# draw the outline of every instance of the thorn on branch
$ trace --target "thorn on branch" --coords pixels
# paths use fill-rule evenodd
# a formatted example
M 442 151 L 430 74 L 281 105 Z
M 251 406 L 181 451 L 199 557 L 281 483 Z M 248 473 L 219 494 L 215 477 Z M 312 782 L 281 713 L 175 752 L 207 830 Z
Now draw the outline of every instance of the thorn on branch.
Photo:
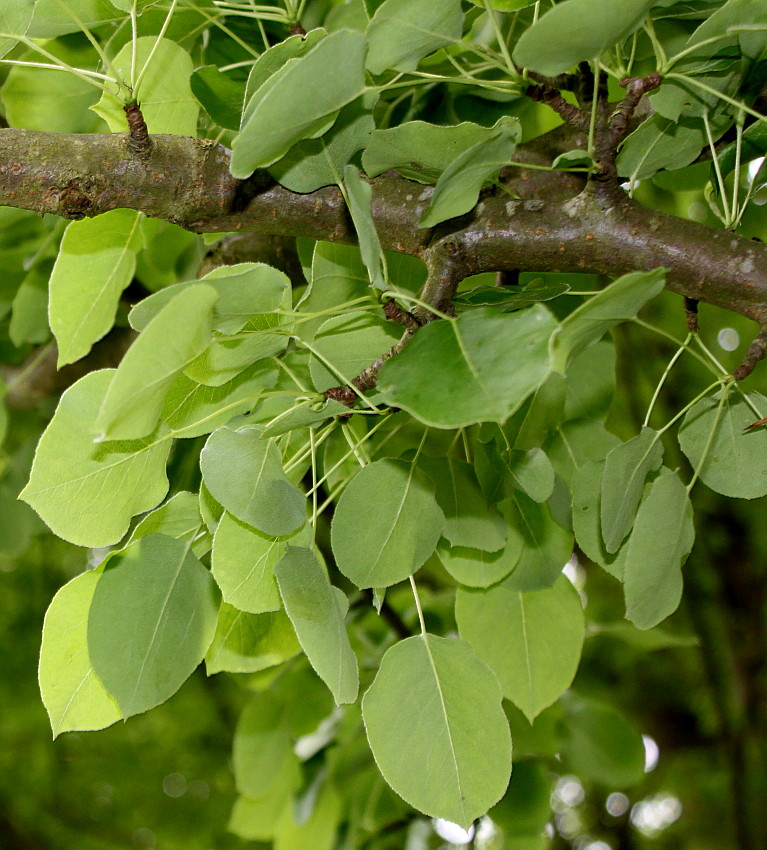
M 694 333 L 699 331 L 698 312 L 698 307 L 699 303 L 696 299 L 684 296 L 684 306 L 687 325 L 689 331 Z
M 139 104 L 135 102 L 127 104 L 123 108 L 128 122 L 129 132 L 129 139 L 128 144 L 130 149 L 134 156 L 143 159 L 149 156 L 151 151 L 152 143 L 148 133 L 148 129 Z
M 747 377 L 754 369 L 757 363 L 764 358 L 767 353 L 767 327 L 763 327 L 759 332 L 749 347 L 747 354 L 742 363 L 734 370 L 733 374 L 736 380 L 740 381 Z

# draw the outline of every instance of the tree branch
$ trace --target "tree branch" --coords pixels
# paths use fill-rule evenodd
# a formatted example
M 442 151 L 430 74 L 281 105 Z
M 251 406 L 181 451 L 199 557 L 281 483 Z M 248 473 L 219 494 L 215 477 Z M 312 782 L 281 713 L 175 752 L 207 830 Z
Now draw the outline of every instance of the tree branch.
M 470 213 L 427 230 L 417 226 L 434 190 L 399 177 L 386 175 L 373 179 L 373 214 L 383 247 L 427 259 L 443 251 L 451 257 L 453 279 L 485 271 L 518 270 L 620 274 L 639 269 L 667 267 L 667 287 L 681 295 L 711 303 L 753 319 L 762 327 L 767 325 L 767 247 L 746 238 L 641 207 L 627 197 L 597 197 L 587 192 L 562 200 L 512 200 L 506 195 L 485 195 Z M 170 221 L 194 232 L 250 231 L 278 236 L 302 236 L 325 241 L 355 243 L 355 232 L 339 191 L 331 186 L 306 195 L 292 193 L 275 183 L 265 171 L 241 182 L 229 174 L 229 151 L 212 141 L 165 135 L 153 136 L 151 153 L 143 159 L 131 155 L 127 134 L 81 136 L 6 129 L 0 135 L 0 204 L 73 218 L 92 216 L 120 207 L 140 210 L 150 216 Z

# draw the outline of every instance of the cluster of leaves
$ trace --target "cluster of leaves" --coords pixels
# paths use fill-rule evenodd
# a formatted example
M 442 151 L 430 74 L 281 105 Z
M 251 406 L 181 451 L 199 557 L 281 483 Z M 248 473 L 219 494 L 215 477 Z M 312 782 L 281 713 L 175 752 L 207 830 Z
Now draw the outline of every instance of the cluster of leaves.
M 565 276 L 536 277 L 512 291 L 472 281 L 454 301 L 459 314 L 423 326 L 405 349 L 382 366 L 375 392 L 361 393 L 353 378 L 397 344 L 403 330 L 383 316 L 382 301 L 422 307 L 423 263 L 382 250 L 371 212 L 370 177 L 393 169 L 413 183 L 422 228 L 468 213 L 523 140 L 550 126 L 537 105 L 525 120 L 521 66 L 555 75 L 586 59 L 613 81 L 632 71 L 660 70 L 667 80 L 652 97 L 655 115 L 626 140 L 618 166 L 632 183 L 690 163 L 732 125 L 737 141 L 716 160 L 711 202 L 730 225 L 743 216 L 742 165 L 767 151 L 762 125 L 743 126 L 764 74 L 765 11 L 745 2 L 648 2 L 576 0 L 554 5 L 498 0 L 395 0 L 267 6 L 199 0 L 177 3 L 29 0 L 0 9 L 0 45 L 10 69 L 1 94 L 12 125 L 86 132 L 99 127 L 86 110 L 30 103 L 25 88 L 69 68 L 71 92 L 114 132 L 127 129 L 123 105 L 138 98 L 151 133 L 206 134 L 232 144 L 232 175 L 244 178 L 263 168 L 294 193 L 339 185 L 357 230 L 361 249 L 319 243 L 301 245 L 307 285 L 298 289 L 277 269 L 251 261 L 196 276 L 198 239 L 126 209 L 70 224 L 37 223 L 10 262 L 9 337 L 20 350 L 55 336 L 60 366 L 76 362 L 119 320 L 121 294 L 136 276 L 151 293 L 126 315 L 137 337 L 118 367 L 88 373 L 64 393 L 40 440 L 22 497 L 64 541 L 104 551 L 104 560 L 60 589 L 45 618 L 39 680 L 54 733 L 104 727 L 167 701 L 204 659 L 208 673 L 239 673 L 253 693 L 234 737 L 234 770 L 239 794 L 231 829 L 282 848 L 330 848 L 342 823 L 349 845 L 399 818 L 408 807 L 467 826 L 488 811 L 507 833 L 536 847 L 550 812 L 542 759 L 558 752 L 565 767 L 600 782 L 626 786 L 642 775 L 642 739 L 616 710 L 567 692 L 577 669 L 584 637 L 582 600 L 561 571 L 576 546 L 623 584 L 627 618 L 640 629 L 653 628 L 679 606 L 682 568 L 695 540 L 689 492 L 698 479 L 724 495 L 750 499 L 767 494 L 765 431 L 743 429 L 767 415 L 767 398 L 738 388 L 693 333 L 681 344 L 656 393 L 681 353 L 690 352 L 712 371 L 712 384 L 659 429 L 650 428 L 652 404 L 640 434 L 624 442 L 605 428 L 615 383 L 611 327 L 632 320 L 664 288 L 664 270 L 631 273 L 600 290 L 573 296 Z M 694 472 L 689 481 L 664 464 L 663 436 L 682 419 L 678 441 Z M 540 757 L 507 792 L 512 763 L 510 727 L 524 755 Z M 325 394 L 341 384 L 359 395 L 354 413 Z M 545 747 L 527 743 L 536 717 L 547 731 Z M 25 540 L 28 516 L 9 535 Z M 399 622 L 395 636 L 375 609 Z M 526 793 L 528 819 L 515 816 Z M 310 32 L 289 36 L 299 19 Z

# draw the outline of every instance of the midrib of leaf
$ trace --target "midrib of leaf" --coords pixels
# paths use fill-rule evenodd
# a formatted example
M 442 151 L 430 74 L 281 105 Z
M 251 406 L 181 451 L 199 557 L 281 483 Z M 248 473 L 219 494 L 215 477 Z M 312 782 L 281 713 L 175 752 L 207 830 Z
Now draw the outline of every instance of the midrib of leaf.
M 174 575 L 173 580 L 166 594 L 164 599 L 141 665 L 134 687 L 132 697 L 130 702 L 131 706 L 135 704 L 136 696 L 143 677 L 148 659 L 152 652 L 156 637 L 161 625 L 166 618 L 166 613 L 169 602 L 178 582 L 184 563 L 189 552 L 189 546 L 185 546 Z
M 460 331 L 457 326 L 457 320 L 452 320 L 451 325 L 460 351 L 473 378 L 488 400 L 494 403 L 494 400 L 486 387 L 481 380 L 480 376 L 469 357 L 467 349 L 465 347 Z
M 623 513 L 627 499 L 627 496 L 630 489 L 633 485 L 637 477 L 639 470 L 655 446 L 658 440 L 658 434 L 653 438 L 643 455 L 640 457 L 639 461 L 635 463 L 628 479 L 628 486 L 622 489 L 622 493 L 618 500 L 618 505 Z M 613 526 L 615 523 L 615 519 L 613 519 Z M 615 515 L 617 518 L 617 511 Z
M 254 499 L 258 488 L 264 473 L 264 469 L 268 460 L 269 450 L 271 443 L 269 443 L 266 447 L 254 484 L 248 504 L 251 504 Z
M 139 225 L 142 218 L 142 213 L 136 213 L 130 232 L 124 243 L 112 270 L 105 280 L 88 309 L 82 317 L 80 322 L 76 327 L 72 335 L 68 348 L 72 348 L 79 339 L 80 334 L 82 333 L 87 320 L 100 302 L 116 275 L 128 253 L 135 254 L 134 250 L 127 247 L 132 243 L 135 232 Z
M 116 468 L 125 463 L 133 460 L 142 454 L 151 449 L 174 437 L 174 433 L 169 433 L 129 455 L 109 465 L 102 466 L 98 469 L 77 478 L 72 478 L 49 487 L 35 490 L 28 490 L 29 484 L 25 487 L 20 495 L 41 495 L 60 488 L 77 484 L 81 484 L 91 478 L 105 473 L 108 475 Z
M 377 556 L 375 561 L 368 572 L 368 579 L 378 566 L 384 551 L 389 543 L 396 527 L 403 510 L 403 506 L 408 496 L 412 480 L 415 470 L 415 463 L 411 463 L 407 481 L 404 491 L 396 512 L 393 522 L 392 522 Z
M 259 566 L 266 560 L 274 547 L 278 545 L 278 541 L 275 541 L 270 544 L 268 551 L 259 558 L 258 558 L 242 580 L 231 592 L 231 596 L 234 596 L 240 589 L 251 577 Z
M 533 701 L 533 676 L 527 630 L 527 621 L 523 593 L 519 592 L 518 595 L 519 599 L 524 647 L 524 657 L 527 676 L 528 692 L 528 712 L 525 712 L 531 723 L 534 716 Z
M 465 814 L 464 797 L 457 757 L 456 753 L 446 705 L 437 670 L 429 645 L 428 634 L 419 635 L 423 641 L 432 671 L 444 719 L 446 731 L 452 756 L 452 763 L 454 768 L 456 785 L 458 790 L 463 818 L 465 821 Z
M 95 671 L 90 666 L 77 686 L 73 691 L 69 699 L 59 715 L 59 719 L 54 730 L 54 739 L 59 733 L 59 731 L 65 719 L 76 696 L 84 686 L 87 680 L 92 674 L 95 675 Z
M 401 19 L 394 16 L 382 16 L 378 21 L 389 23 L 393 22 L 404 29 L 409 29 L 417 33 L 431 36 L 456 44 L 460 41 L 443 33 L 430 30 L 424 27 L 420 27 L 408 20 Z

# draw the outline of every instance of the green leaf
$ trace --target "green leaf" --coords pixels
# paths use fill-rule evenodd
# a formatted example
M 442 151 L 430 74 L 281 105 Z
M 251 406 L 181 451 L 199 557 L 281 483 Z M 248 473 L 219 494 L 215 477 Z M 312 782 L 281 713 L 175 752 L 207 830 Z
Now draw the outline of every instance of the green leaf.
M 357 700 L 359 681 L 357 660 L 350 644 L 344 621 L 349 603 L 344 593 L 331 585 L 315 554 L 309 549 L 291 545 L 274 570 L 285 609 L 294 627 L 300 643 L 312 666 L 331 691 L 337 704 L 351 703 Z
M 539 503 L 547 501 L 554 490 L 555 476 L 554 470 L 546 454 L 539 447 L 528 451 L 510 450 L 500 454 L 504 467 L 504 471 L 509 477 L 513 486 L 525 493 L 534 501 Z
M 603 539 L 608 553 L 615 553 L 633 526 L 647 476 L 661 466 L 663 451 L 658 432 L 644 426 L 639 435 L 612 449 L 606 458 L 602 481 L 600 513 Z
M 283 701 L 275 694 L 268 691 L 256 692 L 241 714 L 234 736 L 233 749 L 233 767 L 237 789 L 242 794 L 256 798 L 268 793 L 284 771 L 291 773 L 298 779 L 300 769 L 298 759 L 293 750 L 293 743 Z
M 148 6 L 153 5 L 160 0 L 110 0 L 113 6 L 126 13 L 133 11 L 137 12 L 139 14 Z
M 212 558 L 212 571 L 226 602 L 243 611 L 255 614 L 279 610 L 281 606 L 279 591 L 274 578 L 274 569 L 288 549 L 288 541 L 266 536 L 244 524 L 225 512 L 219 522 L 214 538 Z M 310 539 L 309 528 L 305 527 L 289 538 L 291 545 L 309 545 Z
M 292 795 L 301 783 L 301 773 L 295 771 L 292 762 L 286 760 L 279 774 L 267 793 L 257 798 L 239 796 L 235 802 L 227 829 L 247 841 L 270 841 L 274 838 L 282 811 L 290 804 Z
M 8 53 L 18 42 L 13 36 L 24 36 L 29 28 L 33 17 L 35 0 L 13 0 L 13 2 L 7 3 L 0 7 L 0 31 L 10 37 L 0 37 L 0 57 Z
M 114 374 L 93 428 L 99 434 L 98 441 L 139 439 L 145 436 L 155 428 L 159 420 L 166 394 L 174 380 L 207 346 L 210 340 L 212 311 L 219 294 L 212 288 L 202 283 L 177 294 L 153 319 L 129 349 Z
M 254 673 L 281 664 L 302 651 L 292 625 L 284 610 L 257 614 L 244 612 L 224 602 L 220 609 L 214 638 L 206 655 L 206 668 L 208 675 L 223 671 L 235 673 Z
M 492 553 L 476 549 L 457 546 L 452 547 L 443 542 L 438 545 L 437 554 L 444 567 L 455 580 L 464 586 L 486 588 L 502 580 L 517 566 L 524 543 L 519 535 L 510 535 L 504 548 Z
M 199 105 L 192 92 L 190 81 L 193 70 L 193 62 L 188 53 L 176 43 L 166 38 L 159 39 L 155 36 L 144 36 L 135 40 L 137 67 L 140 71 L 151 57 L 151 63 L 134 94 L 135 100 L 139 103 L 150 134 L 168 133 L 196 137 L 199 113 Z M 108 123 L 111 132 L 127 132 L 128 126 L 124 109 L 124 87 L 120 93 L 113 85 L 107 84 L 107 88 L 100 100 L 92 109 Z M 112 61 L 112 65 L 125 81 L 130 82 L 133 51 L 133 45 L 130 40 Z
M 454 547 L 466 547 L 495 553 L 504 548 L 506 541 L 506 524 L 498 511 L 488 505 L 471 464 L 451 458 L 440 459 L 421 456 L 418 463 L 436 485 L 436 501 L 446 517 L 442 535 Z
M 547 505 L 537 503 L 521 492 L 515 491 L 500 505 L 509 525 L 509 538 L 515 537 L 521 540 L 521 552 L 515 569 L 506 580 L 514 589 L 521 591 L 536 590 L 549 587 L 556 581 L 572 553 L 573 536 L 553 519 Z
M 615 394 L 616 376 L 616 351 L 612 340 L 604 340 L 585 349 L 574 357 L 567 370 L 567 391 L 564 414 L 566 420 L 588 419 L 593 420 L 603 420 L 607 418 Z
M 290 60 L 302 57 L 312 49 L 323 39 L 327 36 L 326 30 L 319 28 L 310 30 L 306 35 L 295 35 L 275 44 L 270 47 L 256 59 L 250 71 L 246 87 L 244 102 L 244 108 L 239 127 L 243 128 L 249 121 L 255 108 L 260 101 L 253 97 L 256 92 L 282 69 Z
M 494 175 L 511 160 L 517 145 L 521 138 L 521 127 L 518 118 L 503 116 L 486 137 L 458 155 L 439 177 L 428 207 L 419 220 L 419 227 L 432 227 L 441 222 L 461 215 L 469 211 L 476 205 L 480 191 L 486 180 Z
M 639 628 L 648 629 L 656 625 L 676 610 L 681 599 L 683 582 L 681 568 L 692 548 L 695 537 L 692 506 L 686 489 L 674 471 L 658 477 L 651 485 L 647 496 L 640 506 L 628 545 L 625 565 L 624 590 L 626 602 L 626 617 Z
M 486 421 L 504 423 L 543 382 L 549 374 L 548 339 L 557 326 L 553 317 L 544 306 L 536 305 L 526 310 L 511 314 L 500 314 L 487 307 L 462 314 L 456 320 L 432 322 L 422 328 L 404 351 L 384 364 L 379 373 L 378 388 L 388 404 L 405 409 L 423 423 L 440 428 L 455 428 Z M 510 350 L 515 351 L 515 369 L 509 369 L 507 357 Z
M 132 517 L 156 506 L 166 494 L 168 486 L 165 465 L 171 443 L 168 433 L 161 428 L 155 435 L 139 440 L 94 444 L 90 429 L 111 381 L 114 370 L 101 370 L 86 375 L 64 393 L 55 414 L 39 441 L 29 481 L 19 497 L 33 507 L 55 534 L 77 545 L 95 547 L 111 545 L 120 540 L 128 529 Z
M 468 1 L 485 9 L 488 5 L 492 8 L 501 11 L 514 11 L 534 4 L 537 0 L 470 0 Z
M 551 339 L 552 367 L 561 374 L 565 374 L 571 360 L 577 353 L 599 341 L 606 332 L 617 324 L 634 319 L 644 305 L 663 290 L 665 283 L 665 270 L 660 268 L 645 272 L 635 272 L 623 275 L 568 315 Z
M 284 808 L 275 833 L 274 850 L 332 850 L 335 846 L 336 832 L 343 813 L 343 804 L 342 799 L 332 785 L 325 783 L 310 814 L 305 821 L 295 812 L 294 807 L 289 806 Z
M 675 121 L 655 113 L 626 138 L 616 161 L 619 174 L 632 181 L 647 179 L 663 169 L 678 169 L 688 165 L 696 159 L 707 142 L 704 123 L 699 119 L 685 118 Z
M 36 0 L 34 7 L 34 17 L 27 33 L 31 39 L 48 39 L 75 32 L 80 32 L 83 26 L 91 28 L 101 23 L 118 20 L 122 17 L 108 0 L 67 0 L 65 5 L 59 0 Z
M 245 87 L 241 81 L 233 80 L 213 65 L 205 65 L 195 70 L 190 80 L 192 92 L 215 124 L 231 130 L 239 130 Z
M 264 392 L 274 386 L 279 374 L 277 367 L 265 361 L 258 361 L 230 381 L 214 388 L 193 381 L 184 375 L 179 375 L 168 389 L 160 416 L 178 438 L 190 438 L 209 433 L 225 425 L 234 417 L 250 411 L 258 404 Z
M 343 384 L 349 385 L 356 376 L 392 347 L 402 335 L 400 326 L 386 320 L 377 313 L 362 311 L 351 311 L 326 320 L 318 329 L 312 342 L 312 350 L 321 356 L 312 353 L 309 363 L 312 382 L 316 390 L 321 391 Z
M 492 306 L 497 307 L 505 311 L 522 309 L 535 303 L 551 300 L 570 290 L 570 285 L 559 281 L 545 281 L 541 278 L 535 278 L 524 286 L 480 286 L 468 291 L 460 293 L 453 298 L 453 304 L 472 306 Z
M 425 634 L 401 641 L 385 653 L 377 676 L 362 700 L 362 710 L 369 742 L 377 764 L 385 779 L 404 800 L 427 815 L 447 819 L 466 828 L 501 798 L 507 786 L 511 768 L 511 744 L 508 725 L 501 706 L 501 690 L 495 677 L 464 641 Z
M 186 491 L 182 491 L 177 493 L 161 506 L 145 516 L 137 525 L 128 540 L 129 544 L 149 534 L 161 534 L 185 542 L 199 559 L 211 549 L 211 540 L 204 527 L 199 508 L 199 500 L 196 494 Z
M 520 593 L 506 581 L 485 590 L 459 588 L 456 597 L 456 618 L 461 637 L 471 645 L 477 654 L 498 676 L 504 695 L 520 708 L 531 723 L 540 712 L 557 700 L 570 685 L 578 668 L 584 636 L 584 618 L 582 604 L 578 593 L 566 577 L 560 576 L 550 588 Z
M 49 716 L 54 738 L 66 731 L 104 728 L 124 717 L 117 704 L 108 693 L 94 671 L 90 658 L 87 641 L 88 613 L 96 586 L 101 576 L 101 569 L 82 573 L 60 589 L 54 597 L 45 616 L 40 654 L 39 679 L 42 698 Z
M 40 268 L 36 267 L 29 272 L 22 282 L 13 300 L 12 313 L 9 328 L 9 335 L 11 340 L 16 347 L 21 347 L 24 343 L 41 344 L 48 340 L 49 334 L 47 310 L 48 304 L 48 281 L 49 275 L 43 272 Z
M 447 126 L 432 124 L 422 121 L 410 121 L 391 128 L 374 130 L 362 157 L 363 170 L 372 178 L 393 168 L 408 179 L 424 183 L 436 183 L 440 176 L 460 154 L 484 140 L 492 133 L 493 129 L 470 122 Z
M 95 590 L 88 620 L 88 645 L 94 669 L 126 717 L 141 713 L 163 702 L 173 695 L 203 659 L 214 635 L 218 609 L 215 585 L 209 573 L 190 551 L 187 543 L 160 535 L 149 535 L 110 555 Z
M 202 283 L 214 289 L 219 297 L 215 307 L 214 329 L 225 334 L 237 334 L 253 318 L 276 311 L 283 307 L 291 289 L 290 282 L 285 274 L 266 264 L 248 262 L 222 266 L 213 270 L 197 281 L 189 281 L 165 287 L 137 304 L 129 314 L 130 325 L 137 331 L 143 331 L 152 319 L 172 300 L 179 294 Z
M 273 439 L 264 439 L 257 428 L 247 428 L 235 431 L 221 427 L 210 436 L 200 455 L 200 465 L 204 481 L 212 496 L 237 519 L 268 535 L 278 537 L 293 533 L 305 524 L 306 518 L 305 497 L 288 479 L 283 470 L 280 453 Z
M 638 731 L 624 716 L 611 707 L 598 702 L 571 695 L 566 702 L 566 716 L 563 723 L 564 739 L 561 753 L 566 766 L 578 775 L 603 784 L 611 788 L 623 788 L 637 783 L 643 777 L 645 758 L 643 741 Z
M 318 139 L 308 139 L 295 144 L 285 156 L 269 168 L 270 174 L 282 185 L 293 192 L 306 193 L 312 192 L 324 186 L 341 183 L 345 167 L 356 153 L 365 147 L 375 126 L 371 110 L 372 104 L 368 105 L 369 97 L 364 96 L 356 99 L 342 108 L 332 128 Z
M 761 418 L 767 418 L 767 399 L 758 392 L 748 392 L 747 397 L 759 414 L 757 415 L 740 392 L 731 392 L 725 401 L 704 463 L 699 472 L 701 480 L 714 491 L 733 498 L 755 499 L 767 494 L 767 429 L 760 427 L 746 429 Z M 685 417 L 679 431 L 680 446 L 694 468 L 698 469 L 716 421 L 720 397 L 704 398 L 695 404 Z
M 353 164 L 344 167 L 343 178 L 348 200 L 348 205 L 359 243 L 362 258 L 368 272 L 371 285 L 378 289 L 386 289 L 387 279 L 384 256 L 373 218 L 371 206 L 372 198 L 372 187 L 361 177 L 358 169 Z
M 366 41 L 362 33 L 342 29 L 324 38 L 303 57 L 290 60 L 266 83 L 255 91 L 246 108 L 249 116 L 232 146 L 231 173 L 238 178 L 249 177 L 257 168 L 271 165 L 284 156 L 295 143 L 312 136 L 341 108 L 361 95 L 364 90 L 364 60 Z
M 389 69 L 405 72 L 414 71 L 421 59 L 441 48 L 461 41 L 463 18 L 460 0 L 442 0 L 438 4 L 428 0 L 386 0 L 378 8 L 370 22 L 367 33 L 370 44 L 366 67 L 372 74 L 379 74 Z
M 275 437 L 303 427 L 312 427 L 324 422 L 331 417 L 349 414 L 349 408 L 342 404 L 331 399 L 319 402 L 309 400 L 289 409 L 285 414 L 274 418 L 264 429 L 263 433 L 265 437 Z
M 624 39 L 640 26 L 647 12 L 655 4 L 655 0 L 571 0 L 550 9 L 522 34 L 513 52 L 514 63 L 548 76 L 559 74 L 582 60 L 592 60 L 609 48 Z
M 587 557 L 599 565 L 618 580 L 623 581 L 625 561 L 628 547 L 628 541 L 623 542 L 616 553 L 612 554 L 606 550 L 602 533 L 600 513 L 602 481 L 604 469 L 604 460 L 587 462 L 576 470 L 572 482 L 572 524 L 577 543 Z
M 404 580 L 418 569 L 434 551 L 444 526 L 444 516 L 435 499 L 433 483 L 415 464 L 386 458 L 367 465 L 357 473 L 346 488 L 337 504 L 331 527 L 332 548 L 339 570 L 360 588 L 386 587 Z
M 58 367 L 74 362 L 87 354 L 93 343 L 109 331 L 113 323 L 120 295 L 131 280 L 135 271 L 136 253 L 144 244 L 139 227 L 142 214 L 127 210 L 114 210 L 92 218 L 70 223 L 65 232 L 49 284 L 50 294 L 49 312 L 51 329 L 58 343 Z

